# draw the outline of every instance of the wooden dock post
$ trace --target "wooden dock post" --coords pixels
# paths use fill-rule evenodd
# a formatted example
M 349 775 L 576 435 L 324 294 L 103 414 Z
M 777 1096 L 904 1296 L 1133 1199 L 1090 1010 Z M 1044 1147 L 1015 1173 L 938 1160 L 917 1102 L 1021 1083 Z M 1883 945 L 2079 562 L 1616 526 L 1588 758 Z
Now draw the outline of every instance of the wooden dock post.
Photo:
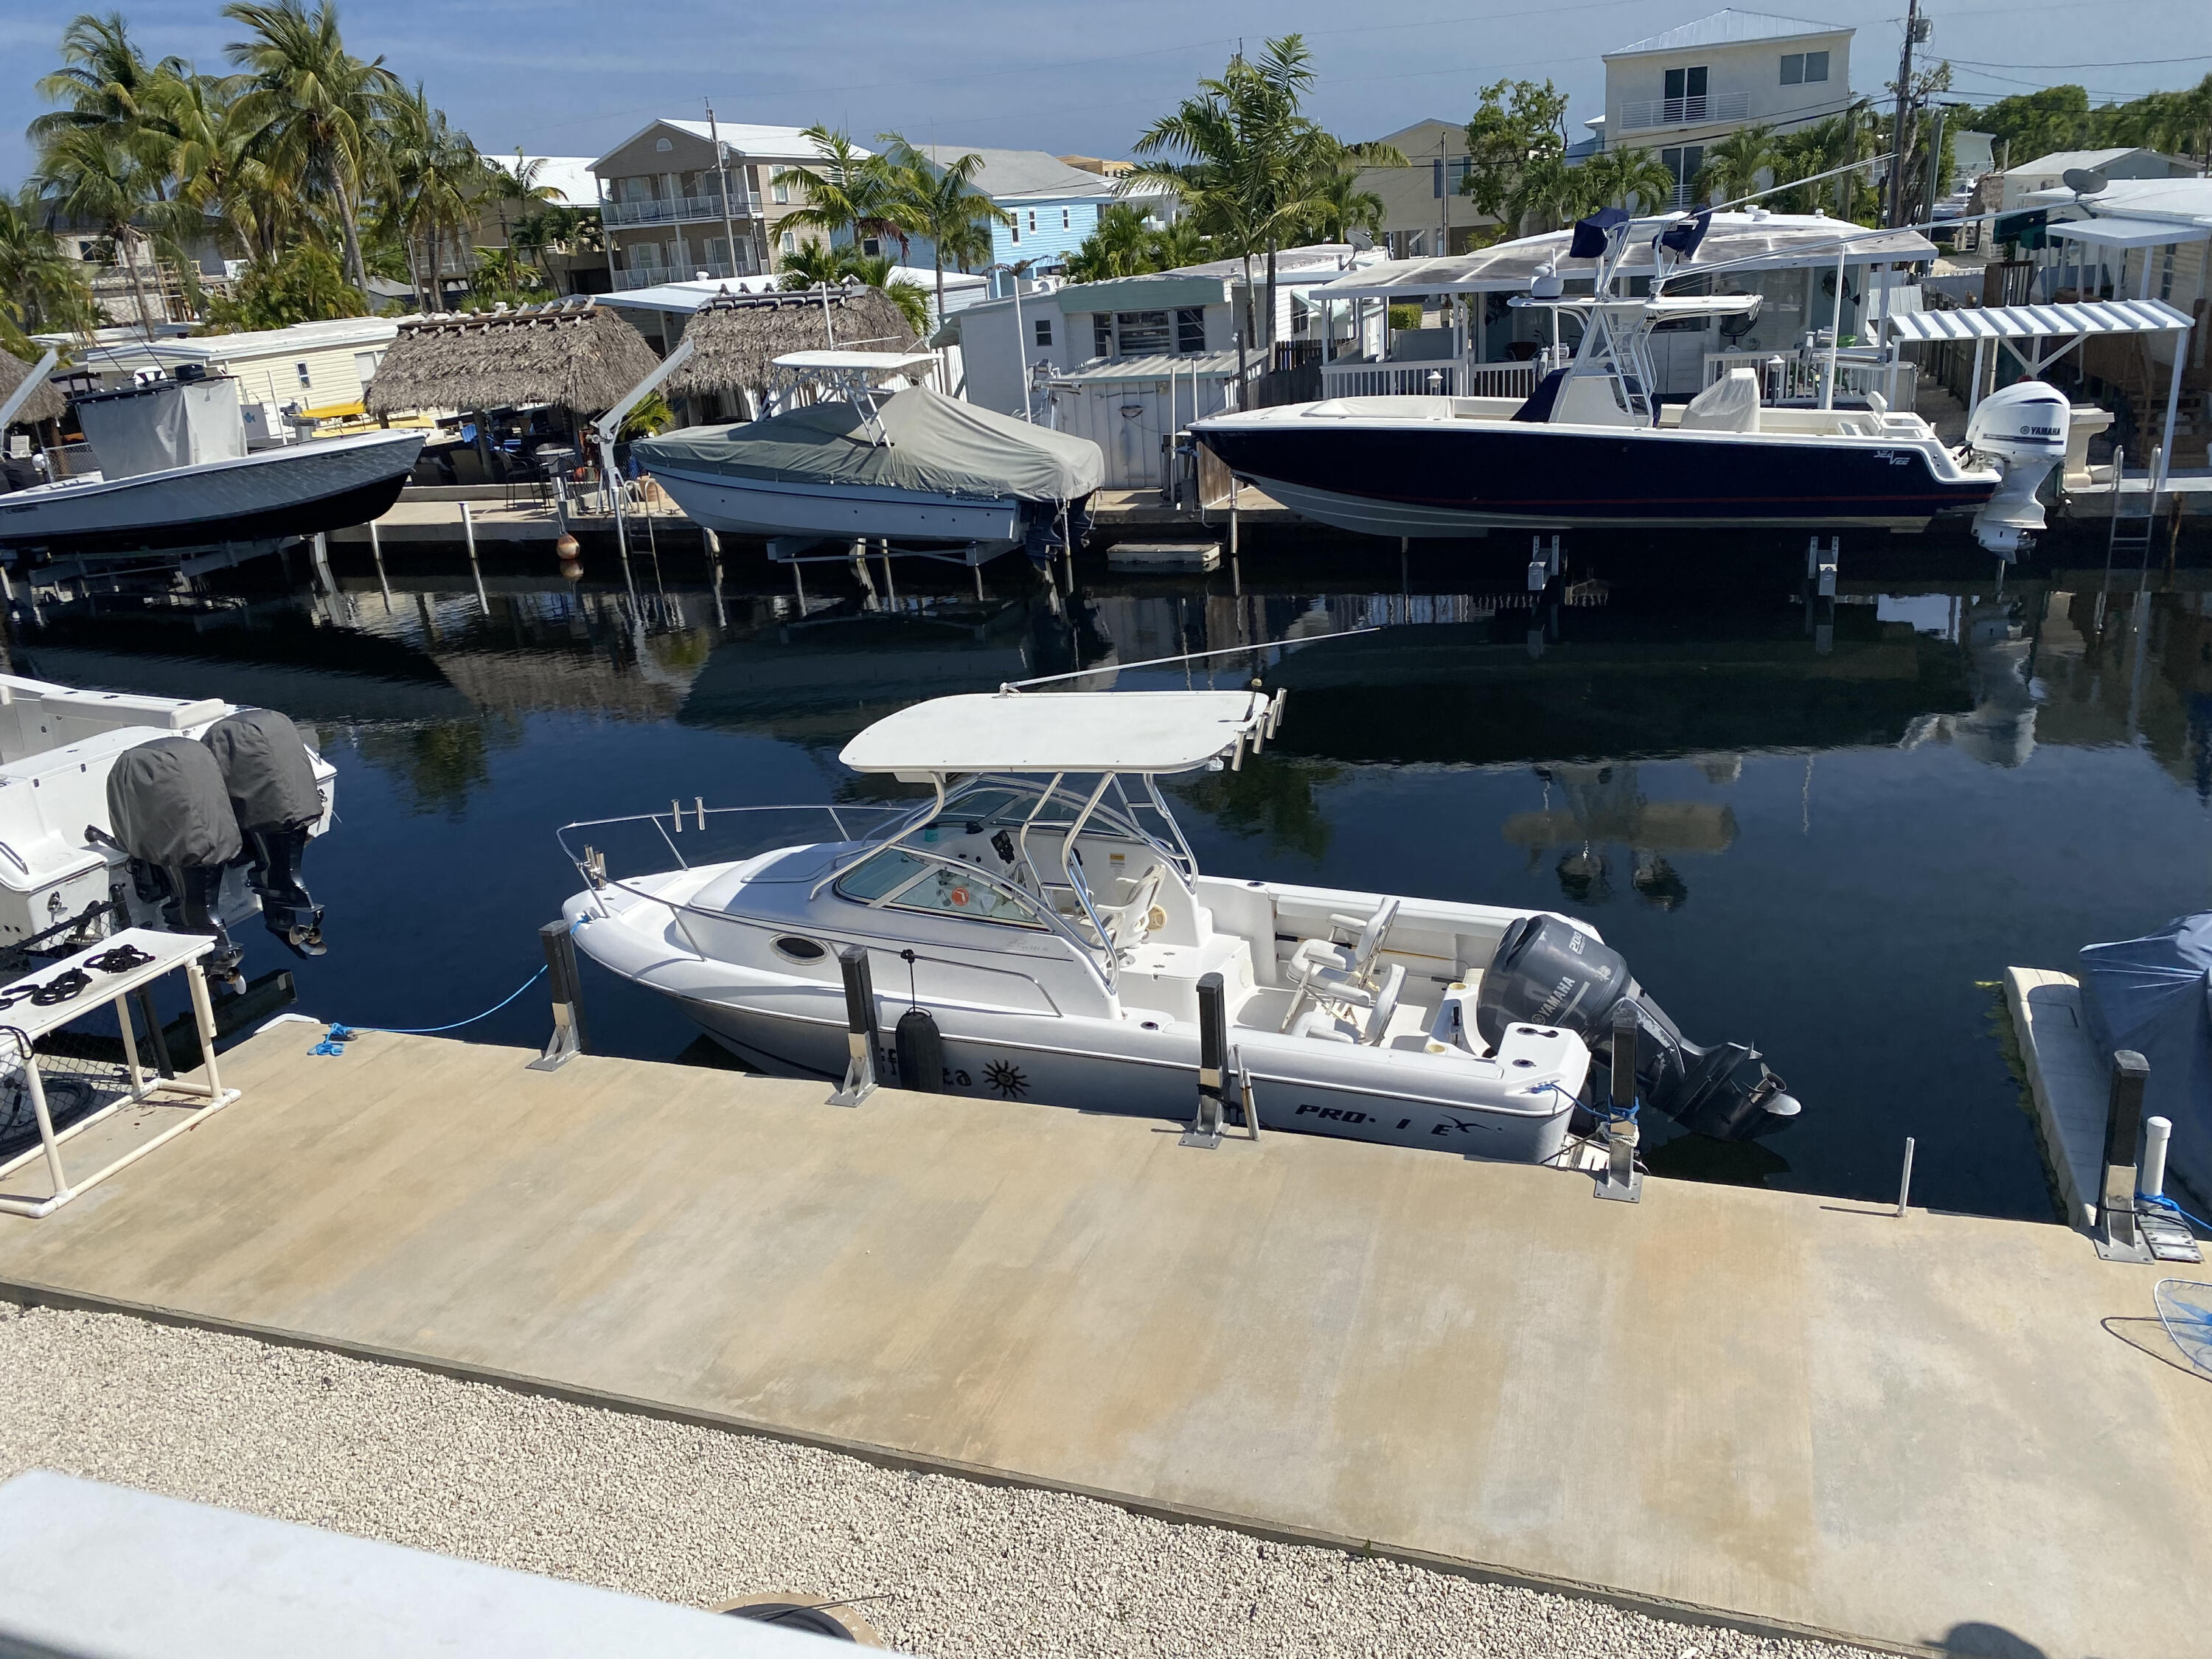
M 489 616 L 489 603 L 481 573 L 477 553 L 471 507 L 469 502 L 462 501 L 460 508 L 468 557 L 482 615 Z
M 2100 1258 L 2108 1261 L 2148 1263 L 2153 1258 L 2138 1227 L 2136 1203 L 2136 1169 L 2144 1094 L 2149 1068 L 2144 1056 L 2134 1050 L 2118 1050 L 2113 1054 L 2096 1226 L 2093 1239 Z
M 586 1052 L 579 973 L 571 925 L 562 920 L 542 925 L 539 934 L 545 957 L 554 1023 L 553 1032 L 539 1058 L 529 1063 L 529 1069 L 548 1071 L 556 1069 L 571 1058 Z

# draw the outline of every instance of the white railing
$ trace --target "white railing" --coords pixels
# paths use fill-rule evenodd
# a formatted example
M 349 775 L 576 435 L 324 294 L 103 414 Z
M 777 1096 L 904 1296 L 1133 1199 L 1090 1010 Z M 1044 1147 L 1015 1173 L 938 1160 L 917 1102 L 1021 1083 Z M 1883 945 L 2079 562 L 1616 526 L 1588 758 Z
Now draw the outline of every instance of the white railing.
M 1354 361 L 1321 364 L 1323 397 L 1432 395 L 1476 397 L 1527 397 L 1533 392 L 1538 378 L 1535 362 L 1479 363 L 1462 359 L 1437 359 L 1395 363 Z
M 615 273 L 617 291 L 629 291 L 654 286 L 661 283 L 696 279 L 702 272 L 710 279 L 717 280 L 756 275 L 750 268 L 735 267 L 729 261 L 697 258 L 679 267 L 676 265 L 622 268 Z
M 611 227 L 714 220 L 756 216 L 758 207 L 757 198 L 732 192 L 726 216 L 723 197 L 717 191 L 697 196 L 628 201 L 607 201 L 602 210 L 603 223 Z
M 1748 94 L 1740 93 L 1679 97 L 1626 103 L 1622 106 L 1621 130 L 1626 131 L 1744 119 L 1748 116 Z
M 1705 353 L 1704 358 L 1704 385 L 1710 386 L 1736 368 L 1749 368 L 1760 376 L 1762 401 L 1770 404 L 1819 401 L 1827 360 L 1825 351 L 1809 355 L 1748 350 Z M 1917 372 L 1916 364 L 1887 357 L 1872 359 L 1864 349 L 1845 348 L 1837 364 L 1836 397 L 1839 399 L 1863 398 L 1869 392 L 1879 392 L 1891 410 L 1910 414 L 1916 405 Z

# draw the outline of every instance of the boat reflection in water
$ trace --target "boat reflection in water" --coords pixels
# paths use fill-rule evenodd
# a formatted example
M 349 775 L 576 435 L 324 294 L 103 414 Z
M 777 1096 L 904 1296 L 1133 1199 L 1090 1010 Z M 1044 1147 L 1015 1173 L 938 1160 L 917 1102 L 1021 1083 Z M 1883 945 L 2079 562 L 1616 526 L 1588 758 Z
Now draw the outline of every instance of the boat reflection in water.
M 391 554 L 387 599 L 362 549 L 337 548 L 333 592 L 295 562 L 295 591 L 254 596 L 224 623 L 67 635 L 64 613 L 15 633 L 16 672 L 167 695 L 186 688 L 300 714 L 348 780 L 348 833 L 318 848 L 317 898 L 374 915 L 401 860 L 417 893 L 405 927 L 349 929 L 347 950 L 298 967 L 303 1007 L 366 1023 L 433 1024 L 496 1003 L 534 963 L 529 938 L 562 890 L 563 871 L 537 852 L 544 827 L 576 815 L 580 781 L 617 812 L 704 796 L 714 807 L 784 800 L 829 781 L 851 800 L 903 799 L 899 785 L 840 776 L 834 753 L 882 714 L 916 700 L 1079 668 L 1085 688 L 1242 685 L 1249 659 L 1154 671 L 1123 666 L 1156 656 L 1267 641 L 1260 677 L 1291 695 L 1280 738 L 1238 771 L 1194 775 L 1170 793 L 1202 864 L 1267 879 L 1561 909 L 1592 920 L 1690 1030 L 1745 1029 L 1817 1109 L 1752 1150 L 1647 1137 L 1652 1169 L 1862 1197 L 1893 1194 L 1904 1136 L 1919 1139 L 1915 1187 L 1931 1203 L 1990 1214 L 2049 1215 L 2040 1156 L 1979 988 L 2011 963 L 2063 963 L 2085 938 L 2130 937 L 2203 903 L 2202 824 L 2212 790 L 2212 621 L 2203 578 L 2100 593 L 2101 573 L 1856 592 L 1807 608 L 1801 556 L 1701 586 L 1584 582 L 1533 602 L 1513 570 L 1486 580 L 1462 560 L 1389 587 L 1346 582 L 1347 559 L 1273 560 L 1297 577 L 1194 580 L 1088 580 L 1056 600 L 1018 568 L 994 568 L 985 605 L 901 571 L 898 605 L 795 600 L 787 573 L 735 554 L 719 587 L 702 567 L 636 565 L 636 586 L 489 572 L 481 605 L 465 562 L 407 574 Z M 608 1051 L 670 1058 L 693 1034 L 645 998 L 597 980 L 592 1042 Z M 544 1015 L 527 997 L 470 1034 L 536 1046 Z

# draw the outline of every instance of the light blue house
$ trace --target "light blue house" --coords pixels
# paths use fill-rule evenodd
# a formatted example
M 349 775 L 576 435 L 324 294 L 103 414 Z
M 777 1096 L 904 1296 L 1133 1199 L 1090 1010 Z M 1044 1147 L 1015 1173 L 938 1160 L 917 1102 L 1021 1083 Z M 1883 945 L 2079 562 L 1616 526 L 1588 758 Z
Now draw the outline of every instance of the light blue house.
M 1100 210 L 1115 199 L 1113 185 L 1106 179 L 1066 164 L 1047 152 L 949 145 L 920 146 L 921 153 L 931 161 L 950 163 L 971 152 L 983 158 L 972 187 L 1014 216 L 1013 226 L 994 225 L 990 264 L 1018 264 L 1028 261 L 1032 272 L 1060 268 L 1096 228 Z M 933 263 L 930 244 L 919 239 L 912 244 L 905 263 L 927 268 Z

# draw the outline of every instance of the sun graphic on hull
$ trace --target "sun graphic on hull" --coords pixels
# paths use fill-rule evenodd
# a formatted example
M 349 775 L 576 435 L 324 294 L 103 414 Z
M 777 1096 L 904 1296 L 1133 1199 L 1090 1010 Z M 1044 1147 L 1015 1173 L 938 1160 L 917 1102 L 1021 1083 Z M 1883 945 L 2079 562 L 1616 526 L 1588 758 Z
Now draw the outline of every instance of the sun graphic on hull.
M 1005 1061 L 993 1061 L 985 1067 L 984 1080 L 1001 1098 L 1009 1099 L 1019 1098 L 1025 1093 L 1028 1085 L 1024 1073 L 1018 1067 Z

